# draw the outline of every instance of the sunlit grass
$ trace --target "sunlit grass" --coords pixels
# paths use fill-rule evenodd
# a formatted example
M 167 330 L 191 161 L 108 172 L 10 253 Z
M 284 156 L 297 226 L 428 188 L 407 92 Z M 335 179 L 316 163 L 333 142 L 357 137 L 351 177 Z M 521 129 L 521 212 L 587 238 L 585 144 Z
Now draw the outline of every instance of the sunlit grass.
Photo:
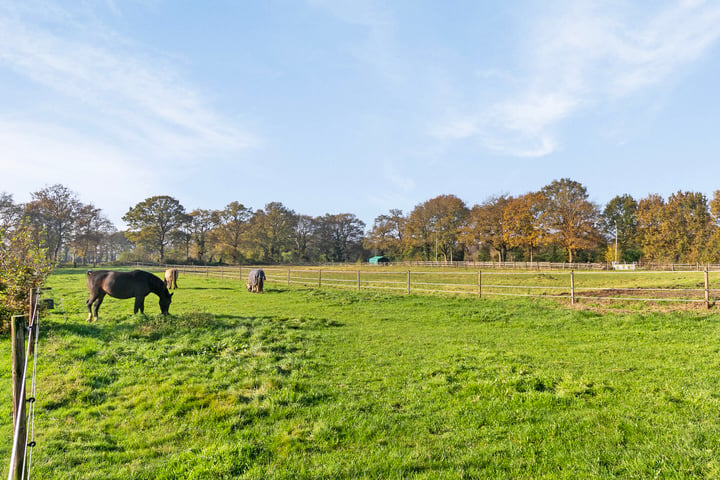
M 153 294 L 146 300 L 146 316 L 132 314 L 132 300 L 105 299 L 98 323 L 86 323 L 84 274 L 61 271 L 49 279 L 57 308 L 43 318 L 33 474 L 35 478 L 141 479 L 172 478 L 709 478 L 720 475 L 720 395 L 716 392 L 720 377 L 720 318 L 714 311 L 607 313 L 566 308 L 550 302 L 411 295 L 293 287 L 270 283 L 264 295 L 247 294 L 242 282 L 182 276 L 168 317 L 161 316 Z M 4 341 L 3 370 L 8 373 L 9 343 Z M 10 439 L 9 419 L 2 424 L 3 437 Z M 9 439 L 0 451 L 9 458 Z M 8 419 L 9 400 L 0 412 Z M 9 375 L 3 386 L 9 399 Z

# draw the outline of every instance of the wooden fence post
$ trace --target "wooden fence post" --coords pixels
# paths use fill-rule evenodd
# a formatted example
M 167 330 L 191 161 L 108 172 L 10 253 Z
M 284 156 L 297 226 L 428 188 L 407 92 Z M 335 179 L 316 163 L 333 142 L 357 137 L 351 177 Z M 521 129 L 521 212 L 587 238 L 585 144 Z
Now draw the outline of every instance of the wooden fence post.
M 32 324 L 33 320 L 33 313 L 34 313 L 37 301 L 38 292 L 36 289 L 32 288 L 30 290 L 28 316 L 30 324 Z
M 35 319 L 36 310 L 38 307 L 37 303 L 38 303 L 39 290 L 32 288 L 30 290 L 30 303 L 29 314 L 28 319 L 29 317 L 28 325 L 32 327 L 34 325 Z M 31 356 L 34 352 L 34 343 L 30 343 L 29 353 Z
M 411 288 L 410 272 L 408 269 L 407 274 L 407 294 L 410 294 Z
M 23 472 L 24 468 L 27 442 L 26 402 L 23 385 L 25 361 L 25 331 L 27 324 L 27 317 L 23 315 L 12 316 L 11 332 L 12 342 L 11 350 L 12 364 L 13 408 L 13 430 L 17 435 L 13 449 L 15 453 L 14 460 L 14 464 L 10 466 L 13 473 L 13 479 L 20 479 L 24 477 Z
M 361 288 L 361 282 L 360 277 L 361 273 L 359 269 L 357 272 L 357 291 L 359 292 Z
M 706 266 L 704 273 L 704 291 L 706 308 L 710 308 L 709 286 L 709 272 L 707 267 Z
M 287 271 L 287 285 L 289 288 L 290 284 L 290 277 L 291 271 L 289 268 Z
M 318 279 L 318 286 L 320 289 L 322 282 L 322 270 L 319 270 Z
M 571 297 L 571 305 L 574 305 L 575 301 L 575 288 L 574 275 L 574 271 L 570 269 Z
M 478 274 L 478 298 L 482 298 L 482 283 L 481 272 L 479 269 Z

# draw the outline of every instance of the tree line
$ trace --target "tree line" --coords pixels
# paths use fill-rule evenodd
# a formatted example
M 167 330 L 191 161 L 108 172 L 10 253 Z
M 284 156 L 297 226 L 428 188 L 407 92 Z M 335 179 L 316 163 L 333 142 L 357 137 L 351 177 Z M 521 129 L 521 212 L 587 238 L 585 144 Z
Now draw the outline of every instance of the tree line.
M 300 214 L 276 201 L 256 210 L 235 200 L 220 210 L 196 209 L 189 211 L 175 198 L 164 195 L 150 197 L 129 208 L 123 219 L 129 229 L 119 232 L 98 207 L 79 202 L 77 194 L 60 184 L 49 186 L 31 194 L 31 201 L 25 204 L 15 203 L 11 194 L 0 193 L 0 230 L 6 235 L 20 228 L 27 228 L 35 244 L 44 246 L 49 261 L 89 264 L 112 262 L 155 261 L 170 263 L 286 263 L 359 262 L 372 255 L 385 255 L 394 261 L 419 260 L 622 262 L 716 263 L 720 261 L 720 189 L 709 200 L 702 193 L 677 191 L 666 199 L 656 193 L 638 200 L 627 194 L 615 196 L 602 208 L 590 201 L 585 186 L 566 177 L 520 196 L 497 195 L 471 207 L 455 195 L 441 195 L 419 204 L 407 214 L 396 208 L 376 217 L 370 229 L 353 213 L 326 214 L 316 217 Z

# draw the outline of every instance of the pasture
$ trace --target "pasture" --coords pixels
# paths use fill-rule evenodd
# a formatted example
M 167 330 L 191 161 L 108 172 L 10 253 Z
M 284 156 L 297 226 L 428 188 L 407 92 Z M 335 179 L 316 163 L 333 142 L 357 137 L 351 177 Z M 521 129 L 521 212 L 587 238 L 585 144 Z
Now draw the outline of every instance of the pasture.
M 720 469 L 720 316 L 715 310 L 645 311 L 582 310 L 541 299 L 425 295 L 313 288 L 269 282 L 263 295 L 247 293 L 243 282 L 181 274 L 168 317 L 160 316 L 157 296 L 148 296 L 144 315 L 132 315 L 133 300 L 105 299 L 98 323 L 87 323 L 85 270 L 59 270 L 48 279 L 56 307 L 42 318 L 33 477 L 61 479 L 201 479 L 205 478 L 276 479 L 365 478 L 371 479 L 544 478 L 718 478 Z M 0 404 L 3 459 L 11 449 L 9 339 L 4 339 L 1 366 L 5 401 Z

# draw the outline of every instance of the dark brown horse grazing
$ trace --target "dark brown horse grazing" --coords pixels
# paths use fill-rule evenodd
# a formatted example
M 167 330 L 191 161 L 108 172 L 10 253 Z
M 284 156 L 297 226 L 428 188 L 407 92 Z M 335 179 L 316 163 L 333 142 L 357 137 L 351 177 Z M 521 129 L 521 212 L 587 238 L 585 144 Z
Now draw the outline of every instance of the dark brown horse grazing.
M 162 314 L 168 314 L 172 296 L 162 279 L 151 273 L 140 270 L 135 270 L 130 272 L 102 271 L 95 271 L 89 270 L 87 274 L 87 286 L 91 296 L 86 303 L 89 313 L 87 321 L 98 320 L 98 311 L 106 294 L 112 297 L 122 299 L 135 298 L 134 313 L 140 312 L 144 314 L 144 299 L 150 292 L 155 293 L 160 299 L 159 303 Z

